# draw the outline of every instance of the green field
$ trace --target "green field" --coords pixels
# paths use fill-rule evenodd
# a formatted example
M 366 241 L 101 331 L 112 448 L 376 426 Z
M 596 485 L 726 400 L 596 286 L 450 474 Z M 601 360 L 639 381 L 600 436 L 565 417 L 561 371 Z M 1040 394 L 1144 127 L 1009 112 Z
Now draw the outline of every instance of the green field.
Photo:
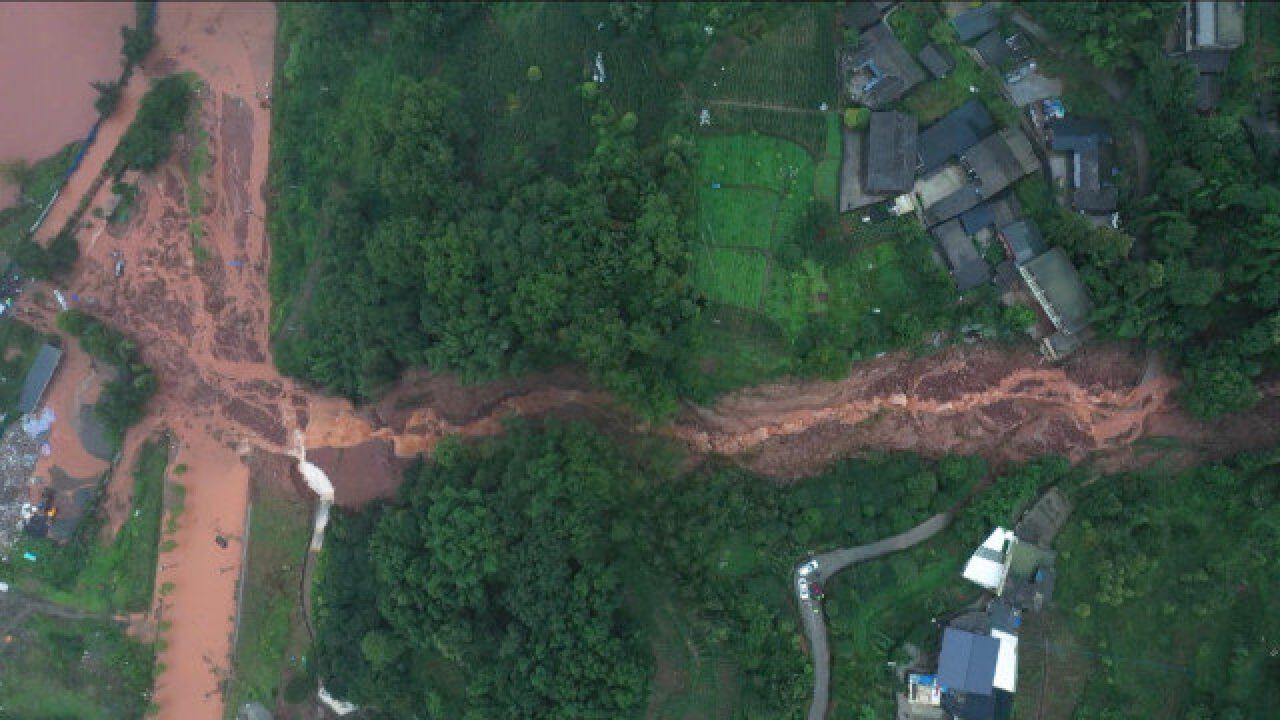
M 929 620 L 948 614 L 978 598 L 981 590 L 964 580 L 960 574 L 967 551 L 961 538 L 949 531 L 930 542 L 900 554 L 850 568 L 828 582 L 824 608 L 827 615 L 834 669 L 829 717 L 833 720 L 859 720 L 865 717 L 892 717 L 894 679 L 888 661 L 909 662 L 904 646 L 908 642 L 926 653 L 937 651 L 941 636 Z
M 770 28 L 762 33 L 749 26 L 721 40 L 704 61 L 692 84 L 695 100 L 712 112 L 712 133 L 753 132 L 792 139 L 815 155 L 822 153 L 826 127 L 820 107 L 824 103 L 834 108 L 836 100 L 834 4 L 792 3 L 773 7 Z
M 234 719 L 236 708 L 252 700 L 273 708 L 282 691 L 293 677 L 295 683 L 307 684 L 307 672 L 301 661 L 287 657 L 291 652 L 299 656 L 305 654 L 305 634 L 298 594 L 302 581 L 303 561 L 309 544 L 311 525 L 311 508 L 291 491 L 256 479 L 252 488 L 252 513 L 248 536 L 247 565 L 243 575 L 237 644 L 234 652 L 232 677 L 227 688 L 226 717 Z
M 755 308 L 765 287 L 768 259 L 764 254 L 754 251 L 707 247 L 698 248 L 695 258 L 694 280 L 709 299 L 747 309 Z
M 20 720 L 140 720 L 148 714 L 153 678 L 154 657 L 152 647 L 129 638 L 121 628 L 109 622 L 92 620 L 72 621 L 37 616 L 28 621 L 9 636 L 0 650 L 0 718 Z

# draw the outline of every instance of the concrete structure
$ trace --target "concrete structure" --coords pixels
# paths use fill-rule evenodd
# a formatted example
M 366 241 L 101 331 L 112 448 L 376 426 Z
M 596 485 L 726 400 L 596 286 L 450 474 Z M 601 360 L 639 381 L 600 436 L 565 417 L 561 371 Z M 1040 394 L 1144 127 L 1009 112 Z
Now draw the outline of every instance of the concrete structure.
M 1191 0 L 1185 3 L 1183 22 L 1184 28 L 1183 49 L 1188 51 L 1200 48 L 1211 48 L 1234 49 L 1244 43 L 1244 3 L 1235 1 Z
M 28 372 L 22 388 L 18 404 L 18 410 L 23 413 L 32 413 L 39 404 L 48 385 L 52 379 L 60 362 L 62 355 L 62 350 L 49 344 L 45 344 L 40 349 L 31 367 Z
M 1016 537 L 1013 532 L 997 526 L 974 553 L 964 568 L 963 577 L 980 586 L 997 594 L 1003 589 L 1009 566 L 1009 554 L 1011 546 L 1017 542 Z
M 871 114 L 866 169 L 867 178 L 865 188 L 871 194 L 899 194 L 909 191 L 914 184 L 916 167 L 918 126 L 915 116 L 899 112 L 875 112 Z

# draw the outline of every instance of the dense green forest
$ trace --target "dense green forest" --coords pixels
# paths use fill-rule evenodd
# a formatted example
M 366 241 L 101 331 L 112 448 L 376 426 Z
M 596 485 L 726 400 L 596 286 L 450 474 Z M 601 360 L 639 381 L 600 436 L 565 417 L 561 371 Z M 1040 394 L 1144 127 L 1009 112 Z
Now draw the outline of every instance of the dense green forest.
M 1048 672 L 1066 674 L 1065 666 L 1084 663 L 1087 667 L 1079 687 L 1067 687 L 1068 697 L 1079 703 L 1075 717 L 1083 720 L 1164 717 L 1188 720 L 1261 720 L 1273 717 L 1280 702 L 1280 597 L 1280 454 L 1272 452 L 1172 473 L 1162 469 L 1103 478 L 1074 489 L 1075 515 L 1060 539 L 1058 611 L 1071 635 L 1048 638 L 1062 647 Z
M 961 501 L 988 473 L 981 459 L 952 457 L 930 462 L 911 455 L 875 455 L 838 464 L 822 475 L 788 487 L 724 466 L 681 471 L 678 454 L 648 441 L 626 448 L 582 425 L 516 423 L 502 438 L 443 446 L 434 461 L 413 467 L 397 501 L 334 515 L 317 575 L 315 669 L 332 692 L 392 719 L 414 710 L 422 717 L 668 717 L 801 718 L 810 690 L 809 659 L 797 644 L 799 625 L 787 578 L 791 565 L 807 553 L 870 542 L 901 531 Z M 1052 642 L 1059 648 L 1044 662 L 1085 669 L 1053 702 L 1079 703 L 1080 717 L 1263 718 L 1245 700 L 1276 686 L 1275 639 L 1257 631 L 1280 621 L 1276 456 L 1268 454 L 1171 474 L 1165 470 L 1107 476 L 1049 457 L 1006 469 L 960 511 L 954 527 L 914 550 L 850 569 L 829 583 L 825 604 L 836 668 L 831 718 L 889 717 L 893 702 L 887 661 L 906 661 L 905 644 L 936 652 L 939 633 L 931 621 L 975 601 L 980 591 L 959 577 L 966 556 L 995 524 L 1008 524 L 1048 485 L 1062 486 L 1078 508 L 1059 544 L 1060 591 L 1050 612 L 1059 633 L 1047 639 L 1032 628 L 1024 639 L 1028 659 Z
M 1198 114 L 1193 105 L 1194 67 L 1177 57 L 1167 57 L 1161 44 L 1182 5 L 1175 3 L 1092 3 L 1090 13 L 1073 4 L 1035 3 L 1031 6 L 1038 19 L 1076 55 L 1105 72 L 1115 71 L 1133 89 L 1123 104 L 1106 103 L 1107 113 L 1141 128 L 1150 152 L 1151 194 L 1130 197 L 1123 209 L 1124 231 L 1094 230 L 1067 216 L 1045 230 L 1052 240 L 1074 254 L 1095 301 L 1097 326 L 1109 335 L 1167 348 L 1180 360 L 1186 382 L 1182 400 L 1193 413 L 1206 418 L 1250 407 L 1258 398 L 1253 379 L 1280 364 L 1280 167 L 1273 149 L 1252 138 L 1240 121 L 1280 94 L 1280 10 L 1273 4 L 1252 4 L 1247 8 L 1245 45 L 1235 51 L 1225 76 L 1222 105 L 1215 114 Z
M 706 41 L 686 30 L 729 20 L 740 8 L 713 4 L 660 6 L 637 16 L 635 34 L 612 22 L 596 31 L 612 10 L 605 5 L 281 5 L 280 60 L 273 140 L 272 286 L 276 359 L 281 369 L 355 397 L 369 397 L 407 366 L 426 365 L 476 379 L 572 360 L 647 415 L 672 411 L 697 299 L 688 279 L 689 179 L 693 147 L 688 131 L 670 112 L 677 88 L 658 68 L 688 62 Z M 658 41 L 636 36 L 662 21 Z M 597 51 L 607 80 L 592 70 Z
M 934 464 L 903 454 L 843 462 L 819 478 L 788 489 L 736 470 L 714 468 L 683 475 L 675 471 L 676 456 L 661 448 L 622 448 L 583 425 L 517 425 L 504 437 L 475 445 L 447 444 L 430 463 L 412 469 L 398 501 L 355 514 L 339 511 L 332 520 L 319 573 L 316 604 L 316 667 L 331 692 L 398 718 L 411 707 L 431 717 L 593 718 L 634 716 L 663 698 L 664 686 L 653 687 L 654 670 L 684 663 L 684 642 L 672 642 L 671 632 L 713 653 L 732 676 L 734 693 L 720 703 L 736 717 L 766 718 L 797 717 L 809 690 L 808 661 L 795 647 L 796 626 L 786 575 L 807 550 L 868 542 L 905 529 L 961 499 L 986 472 L 981 460 L 953 457 Z M 960 557 L 944 552 L 940 555 L 951 572 Z

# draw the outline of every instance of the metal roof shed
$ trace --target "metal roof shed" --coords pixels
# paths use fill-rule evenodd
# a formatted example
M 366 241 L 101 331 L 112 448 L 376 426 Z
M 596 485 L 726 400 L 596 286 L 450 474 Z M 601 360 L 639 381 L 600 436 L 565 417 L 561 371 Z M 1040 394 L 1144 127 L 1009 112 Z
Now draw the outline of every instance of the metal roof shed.
M 59 364 L 62 354 L 62 350 L 49 344 L 45 344 L 40 349 L 27 375 L 22 388 L 18 405 L 19 412 L 30 413 L 36 408 L 40 401 Z
M 1031 219 L 1021 219 L 1000 228 L 1000 234 L 1005 244 L 1007 249 L 1017 265 L 1023 265 L 1047 250 L 1047 245 L 1036 225 Z
M 949 52 L 936 43 L 929 43 L 916 55 L 919 62 L 936 78 L 940 79 L 945 77 L 955 68 L 956 62 Z
M 1060 247 L 1055 247 L 1018 268 L 1025 282 L 1057 329 L 1068 334 L 1075 334 L 1087 327 L 1091 302 L 1075 267 Z
M 959 220 L 951 220 L 935 228 L 933 232 L 950 269 L 958 291 L 962 292 L 987 282 L 991 277 L 991 270 L 974 245 L 973 241 L 965 233 Z
M 995 6 L 991 4 L 986 4 L 981 7 L 961 13 L 951 19 L 951 23 L 957 34 L 959 40 L 963 43 L 968 43 L 997 28 L 999 22 Z
M 1000 649 L 1000 640 L 949 627 L 944 632 L 937 676 L 940 684 L 948 691 L 986 695 L 991 695 Z
M 918 126 L 915 116 L 897 112 L 873 112 L 870 120 L 866 191 L 877 194 L 896 194 L 909 191 L 914 184 L 916 165 Z

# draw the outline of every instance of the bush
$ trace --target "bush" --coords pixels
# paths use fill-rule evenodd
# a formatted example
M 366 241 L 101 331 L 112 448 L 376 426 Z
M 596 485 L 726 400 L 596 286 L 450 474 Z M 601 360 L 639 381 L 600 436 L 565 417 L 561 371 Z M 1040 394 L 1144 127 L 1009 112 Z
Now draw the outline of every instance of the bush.
M 871 113 L 869 109 L 861 107 L 851 107 L 845 110 L 843 118 L 844 124 L 848 128 L 854 130 L 861 130 L 867 128 L 869 124 Z
M 317 689 L 316 679 L 312 674 L 294 675 L 285 685 L 283 692 L 283 699 L 290 704 L 300 704 L 306 701 L 314 695 Z
M 149 171 L 157 167 L 169 157 L 174 139 L 184 128 L 191 109 L 194 96 L 194 80 L 189 74 L 174 74 L 158 80 L 142 99 L 138 112 L 133 122 L 125 133 L 108 163 L 108 169 L 118 175 L 129 169 Z

